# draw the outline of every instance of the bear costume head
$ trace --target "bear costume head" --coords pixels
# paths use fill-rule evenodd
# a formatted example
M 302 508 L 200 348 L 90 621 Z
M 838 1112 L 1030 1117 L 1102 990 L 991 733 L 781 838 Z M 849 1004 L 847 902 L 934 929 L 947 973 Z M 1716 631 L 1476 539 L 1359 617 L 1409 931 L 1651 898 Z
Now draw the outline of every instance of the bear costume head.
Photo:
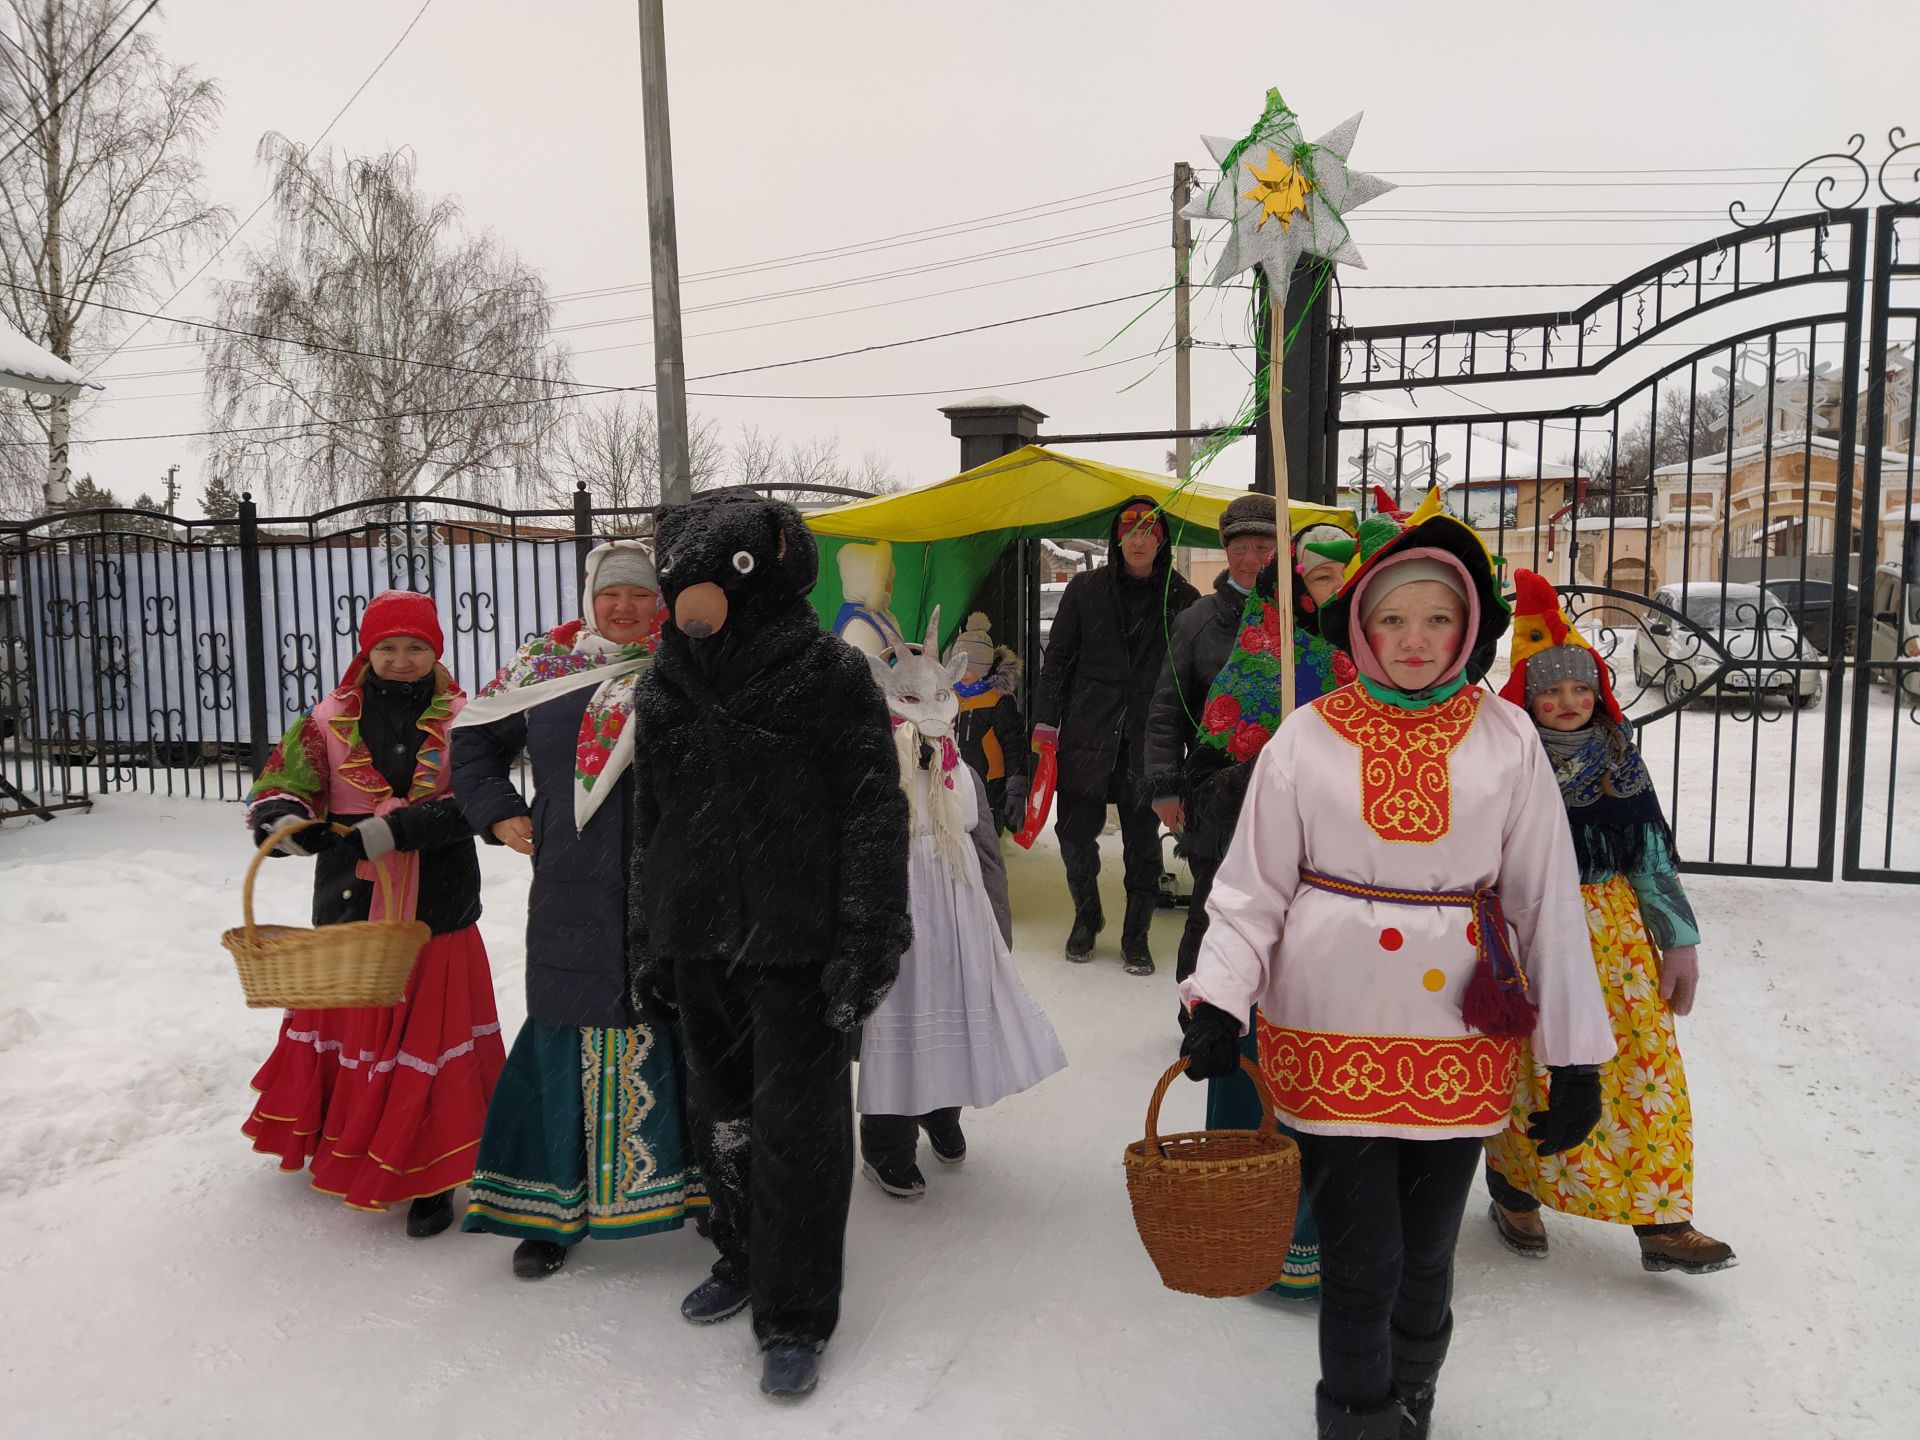
M 802 605 L 818 577 L 818 548 L 799 511 L 791 505 L 753 494 L 725 491 L 662 510 L 656 536 L 656 559 L 662 598 L 670 617 L 669 626 L 690 639 L 702 640 L 723 634 L 731 626 L 747 632 Z

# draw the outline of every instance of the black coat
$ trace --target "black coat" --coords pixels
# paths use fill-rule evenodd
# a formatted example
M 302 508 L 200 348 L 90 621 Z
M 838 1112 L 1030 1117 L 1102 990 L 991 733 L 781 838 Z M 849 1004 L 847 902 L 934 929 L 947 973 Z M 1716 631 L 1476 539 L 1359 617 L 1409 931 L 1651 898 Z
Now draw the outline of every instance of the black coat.
M 632 776 L 624 773 L 581 832 L 573 821 L 575 752 L 580 724 L 594 690 L 589 686 L 488 724 L 453 731 L 453 788 L 464 816 L 488 843 L 498 844 L 490 832 L 500 821 L 531 814 L 535 836 L 526 938 L 526 1000 L 529 1016 L 550 1026 L 626 1028 L 636 1019 L 628 1003 L 626 928 L 627 883 L 626 863 L 631 837 Z M 511 767 L 523 750 L 530 758 L 535 798 L 531 810 L 511 780 Z
M 434 935 L 445 935 L 477 923 L 481 913 L 479 871 L 472 830 L 451 796 L 423 799 L 390 812 L 386 817 L 398 850 L 420 852 L 416 918 L 427 924 Z M 375 769 L 397 794 L 411 787 L 419 750 L 426 736 L 417 723 L 433 694 L 432 681 L 393 686 L 369 676 L 364 685 L 360 729 Z M 356 875 L 358 860 L 343 846 L 334 843 L 317 854 L 311 923 L 316 926 L 368 920 L 375 884 Z M 328 820 L 348 827 L 370 817 L 371 811 L 328 813 Z M 278 802 L 267 800 L 255 812 Z
M 1233 652 L 1247 597 L 1233 587 L 1224 570 L 1215 582 L 1213 593 L 1197 600 L 1178 617 L 1151 708 L 1148 727 L 1146 784 L 1152 799 L 1179 798 L 1187 805 L 1186 847 L 1189 853 L 1210 857 L 1222 856 L 1233 825 L 1229 816 L 1222 834 L 1220 820 L 1195 792 L 1196 769 L 1207 773 L 1232 763 L 1224 754 L 1196 744 L 1199 718 L 1215 679 Z
M 1054 619 L 1043 664 L 1033 719 L 1059 729 L 1057 788 L 1070 793 L 1116 799 L 1133 796 L 1147 772 L 1147 717 L 1166 653 L 1167 637 L 1173 621 L 1200 596 L 1171 565 L 1171 548 L 1163 545 L 1147 580 L 1127 578 L 1116 534 L 1110 534 L 1109 563 L 1069 581 Z
M 757 967 L 829 966 L 823 985 L 862 1012 L 836 1018 L 853 1024 L 886 994 L 911 935 L 907 901 L 908 816 L 886 706 L 864 656 L 822 629 L 805 597 L 813 542 L 792 507 L 746 497 L 720 496 L 664 511 L 658 537 L 663 589 L 670 608 L 688 588 L 720 586 L 730 606 L 722 633 L 696 642 L 670 620 L 663 628 L 657 660 L 638 683 L 629 941 L 635 988 L 661 989 L 667 962 Z

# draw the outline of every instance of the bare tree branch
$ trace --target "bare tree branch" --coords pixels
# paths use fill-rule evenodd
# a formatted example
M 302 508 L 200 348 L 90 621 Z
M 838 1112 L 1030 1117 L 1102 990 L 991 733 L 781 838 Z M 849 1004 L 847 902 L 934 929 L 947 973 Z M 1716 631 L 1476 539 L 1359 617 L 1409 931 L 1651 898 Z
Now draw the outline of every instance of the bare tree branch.
M 88 76 L 119 33 L 115 0 L 0 0 L 0 23 L 11 35 L 0 72 L 0 110 L 18 126 L 22 140 L 0 167 L 0 316 L 63 359 L 104 347 L 123 326 L 124 317 L 102 306 L 134 306 L 155 298 L 185 255 L 223 232 L 232 217 L 207 199 L 199 153 L 221 110 L 218 88 L 189 67 L 168 64 L 148 34 L 135 34 Z M 43 450 L 12 446 L 0 487 L 0 512 L 30 513 L 39 509 L 39 481 L 28 479 L 28 468 L 64 470 L 66 447 L 87 413 L 84 401 L 57 399 L 0 417 L 8 439 L 40 439 Z
M 545 341 L 552 310 L 542 278 L 489 235 L 466 237 L 455 201 L 421 194 L 411 151 L 335 158 L 269 133 L 258 152 L 271 171 L 278 237 L 245 255 L 246 278 L 221 289 L 218 318 L 227 331 L 207 339 L 207 406 L 216 427 L 245 431 L 216 440 L 213 473 L 259 486 L 296 474 L 298 498 L 317 503 L 400 494 L 493 495 L 509 476 L 538 472 L 541 446 L 564 414 L 568 360 Z

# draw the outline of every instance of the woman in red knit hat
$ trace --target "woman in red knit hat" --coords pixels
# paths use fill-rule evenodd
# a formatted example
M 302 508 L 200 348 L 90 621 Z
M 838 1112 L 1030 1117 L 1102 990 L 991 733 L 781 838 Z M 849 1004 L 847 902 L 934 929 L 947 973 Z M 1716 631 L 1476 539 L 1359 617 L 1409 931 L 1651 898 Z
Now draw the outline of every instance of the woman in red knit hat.
M 369 1211 L 408 1200 L 408 1234 L 423 1239 L 453 1223 L 452 1190 L 469 1179 L 489 1100 L 504 1061 L 488 959 L 477 928 L 480 884 L 473 834 L 449 793 L 448 728 L 467 700 L 440 661 L 443 633 L 429 596 L 389 590 L 370 600 L 361 622 L 359 652 L 339 686 L 287 731 L 250 793 L 247 818 L 257 845 L 293 818 L 323 821 L 282 840 L 274 854 L 315 857 L 314 925 L 417 918 L 431 930 L 398 1005 L 287 1012 L 277 1046 L 253 1081 L 260 1098 L 243 1128 L 258 1152 L 276 1156 L 286 1172 L 311 1166 L 313 1187 Z

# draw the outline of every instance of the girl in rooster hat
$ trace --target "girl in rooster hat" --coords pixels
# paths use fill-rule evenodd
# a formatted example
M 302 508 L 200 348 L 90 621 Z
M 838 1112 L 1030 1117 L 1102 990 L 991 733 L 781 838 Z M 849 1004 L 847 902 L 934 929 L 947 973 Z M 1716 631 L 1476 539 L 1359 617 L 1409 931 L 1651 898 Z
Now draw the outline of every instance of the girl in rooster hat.
M 1210 923 L 1194 973 L 1180 988 L 1191 1014 L 1182 1048 L 1192 1077 L 1209 1080 L 1238 1066 L 1245 1019 L 1257 1004 L 1260 1066 L 1297 1141 L 1321 1239 L 1320 1379 L 1315 1415 L 1322 1440 L 1418 1440 L 1427 1435 L 1436 1382 L 1452 1336 L 1452 1261 L 1460 1223 L 1489 1137 L 1507 1126 L 1525 1035 L 1556 1076 L 1550 1103 L 1534 1121 L 1533 1143 L 1548 1153 L 1581 1143 L 1601 1116 L 1593 1069 L 1616 1048 L 1590 957 L 1574 853 L 1551 769 L 1528 721 L 1476 686 L 1509 619 L 1490 556 L 1474 531 L 1441 509 L 1437 489 L 1411 516 L 1374 515 L 1337 552 L 1348 563 L 1343 587 L 1320 608 L 1322 634 L 1351 653 L 1359 678 L 1290 713 L 1260 752 L 1232 841 L 1209 896 Z
M 1492 1195 L 1491 1218 L 1505 1245 L 1525 1258 L 1545 1258 L 1549 1248 L 1540 1207 L 1633 1226 L 1646 1270 L 1704 1274 L 1736 1264 L 1732 1248 L 1693 1229 L 1690 1098 L 1675 1034 L 1674 1017 L 1691 1011 L 1698 977 L 1698 928 L 1675 871 L 1673 840 L 1644 763 L 1630 738 L 1604 662 L 1565 617 L 1552 586 L 1536 573 L 1517 571 L 1511 677 L 1501 694 L 1531 713 L 1552 766 L 1571 824 L 1595 961 L 1619 1051 L 1597 1074 L 1606 1117 L 1588 1142 L 1554 1155 L 1539 1155 L 1523 1138 L 1528 1115 L 1544 1105 L 1549 1078 L 1538 1064 L 1527 1064 L 1509 1127 L 1488 1142 L 1487 1182 Z

